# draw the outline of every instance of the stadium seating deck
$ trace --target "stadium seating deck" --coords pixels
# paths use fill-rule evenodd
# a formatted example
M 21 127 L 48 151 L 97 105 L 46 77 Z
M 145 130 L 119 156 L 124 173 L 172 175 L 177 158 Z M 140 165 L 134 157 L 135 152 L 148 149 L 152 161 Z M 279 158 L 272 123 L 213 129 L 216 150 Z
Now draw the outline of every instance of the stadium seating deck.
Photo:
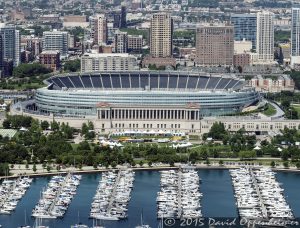
M 60 89 L 64 87 L 71 88 L 101 89 L 132 89 L 136 88 L 145 89 L 173 89 L 204 90 L 220 90 L 237 89 L 243 85 L 243 81 L 237 78 L 229 76 L 225 77 L 221 76 L 212 76 L 194 75 L 174 73 L 141 72 L 139 73 L 121 72 L 111 73 L 101 72 L 103 73 L 98 73 L 78 75 L 67 75 L 69 76 L 60 75 L 47 79 L 48 84 L 54 84 L 54 89 Z

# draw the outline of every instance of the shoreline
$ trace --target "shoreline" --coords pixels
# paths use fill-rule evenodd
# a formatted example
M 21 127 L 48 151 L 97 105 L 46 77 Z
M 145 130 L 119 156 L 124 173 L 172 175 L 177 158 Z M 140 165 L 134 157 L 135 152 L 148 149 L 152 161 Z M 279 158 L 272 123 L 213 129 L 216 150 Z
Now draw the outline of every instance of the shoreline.
M 64 175 L 70 172 L 74 173 L 75 174 L 87 174 L 100 173 L 108 171 L 116 171 L 120 169 L 129 168 L 134 170 L 132 171 L 151 171 L 170 170 L 174 170 L 179 169 L 179 166 L 158 166 L 154 167 L 130 167 L 108 168 L 95 169 L 87 170 L 68 170 L 64 171 L 48 172 L 32 173 L 16 174 L 9 176 L 0 176 L 0 181 L 4 179 L 13 179 L 22 176 L 26 176 L 34 178 L 39 177 L 51 176 L 58 175 Z M 199 170 L 203 169 L 220 170 L 239 169 L 237 168 L 244 167 L 242 165 L 238 166 L 237 165 L 233 166 L 215 166 L 209 165 L 211 166 L 203 165 L 197 165 L 196 164 L 195 169 Z M 300 169 L 292 168 L 272 168 L 268 166 L 253 166 L 253 168 L 271 168 L 272 171 L 287 172 L 296 172 L 294 173 L 300 172 Z

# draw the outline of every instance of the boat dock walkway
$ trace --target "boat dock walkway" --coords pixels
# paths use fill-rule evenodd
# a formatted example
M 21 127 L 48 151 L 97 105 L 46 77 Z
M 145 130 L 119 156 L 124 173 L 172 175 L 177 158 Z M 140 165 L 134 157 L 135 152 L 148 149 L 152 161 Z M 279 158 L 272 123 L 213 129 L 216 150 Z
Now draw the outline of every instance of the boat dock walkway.
M 177 218 L 180 219 L 182 218 L 182 169 L 179 169 L 178 174 L 178 191 L 177 195 L 178 209 L 178 213 Z
M 9 198 L 13 193 L 17 185 L 17 181 L 18 182 L 20 181 L 20 177 L 16 180 L 15 180 L 12 186 L 9 190 L 10 191 L 5 192 L 7 193 L 3 195 L 3 199 L 2 197 L 0 203 L 0 208 L 2 208 L 6 202 L 7 202 Z
M 269 219 L 269 218 L 266 206 L 264 203 L 264 201 L 262 197 L 261 192 L 258 185 L 257 181 L 255 177 L 255 173 L 254 175 L 253 170 L 251 167 L 249 170 L 255 189 L 255 190 L 259 198 L 261 210 L 262 210 L 262 215 L 264 219 Z
M 230 174 L 231 176 L 236 198 L 239 216 L 242 218 L 246 218 L 250 220 L 255 219 L 259 219 L 263 221 L 269 221 L 273 219 L 278 220 L 292 221 L 294 217 L 292 210 L 286 201 L 283 191 L 284 191 L 279 184 L 276 179 L 275 174 L 271 169 L 267 168 L 254 169 L 250 167 L 244 167 L 234 170 L 230 170 Z
M 60 187 L 60 188 L 57 192 L 55 196 L 55 198 L 51 204 L 48 210 L 48 212 L 50 215 L 53 210 L 55 206 L 59 199 L 59 197 L 63 190 L 66 184 L 70 179 L 71 177 L 71 173 L 68 173 Z
M 113 205 L 113 204 L 115 200 L 115 198 L 117 187 L 120 181 L 121 177 L 121 172 L 119 169 L 114 185 L 113 190 L 111 194 L 109 199 L 109 203 L 107 209 L 107 211 L 110 215 Z
M 32 179 L 27 177 L 18 177 L 17 179 L 13 180 L 5 180 L 0 187 L 1 194 L 0 197 L 0 214 L 11 214 L 13 210 L 17 207 L 17 204 L 22 198 L 24 196 L 32 181 Z

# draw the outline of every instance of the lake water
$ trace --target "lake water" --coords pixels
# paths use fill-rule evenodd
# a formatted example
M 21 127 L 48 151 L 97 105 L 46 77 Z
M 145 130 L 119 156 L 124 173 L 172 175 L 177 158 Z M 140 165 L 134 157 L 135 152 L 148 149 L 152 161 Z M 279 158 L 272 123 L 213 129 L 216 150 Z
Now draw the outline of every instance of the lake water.
M 107 228 L 133 228 L 140 224 L 141 213 L 143 212 L 144 223 L 148 224 L 153 228 L 159 227 L 159 222 L 156 216 L 156 195 L 159 190 L 160 176 L 159 171 L 136 171 L 134 186 L 132 196 L 128 206 L 128 219 L 119 221 L 106 221 L 101 224 Z M 204 169 L 198 171 L 201 179 L 200 190 L 203 194 L 201 203 L 202 207 L 202 212 L 204 216 L 213 218 L 217 221 L 226 221 L 231 222 L 233 219 L 238 217 L 230 176 L 228 170 L 214 170 Z M 43 220 L 43 225 L 47 225 L 53 228 L 69 228 L 73 225 L 79 222 L 92 226 L 93 222 L 89 217 L 90 206 L 98 184 L 102 174 L 84 174 L 76 194 L 63 219 L 53 219 Z M 6 228 L 17 228 L 18 226 L 25 225 L 25 216 L 27 221 L 27 225 L 34 225 L 34 220 L 31 216 L 32 210 L 40 197 L 40 193 L 46 186 L 51 177 L 40 177 L 35 179 L 24 197 L 19 203 L 15 212 L 11 215 L 0 215 L 0 224 Z M 288 201 L 296 217 L 300 218 L 300 173 L 282 172 L 277 173 L 277 180 L 282 183 Z M 194 221 L 189 227 L 199 227 L 202 225 L 198 221 Z M 171 227 L 187 227 L 185 223 L 169 226 Z M 208 227 L 206 221 L 204 227 Z M 228 224 L 222 227 L 229 227 Z

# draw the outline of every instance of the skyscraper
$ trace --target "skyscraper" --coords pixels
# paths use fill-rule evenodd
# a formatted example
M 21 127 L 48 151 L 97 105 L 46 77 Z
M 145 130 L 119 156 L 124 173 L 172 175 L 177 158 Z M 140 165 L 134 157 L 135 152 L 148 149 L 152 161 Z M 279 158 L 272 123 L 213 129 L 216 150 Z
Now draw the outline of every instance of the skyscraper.
M 153 15 L 151 20 L 150 37 L 150 52 L 153 58 L 154 57 L 171 57 L 172 55 L 172 47 L 173 25 L 173 21 L 170 15 L 171 14 L 163 13 L 158 13 Z
M 122 6 L 121 9 L 121 19 L 120 28 L 126 28 L 127 27 L 126 14 L 126 6 Z
M 0 35 L 0 78 L 2 76 L 3 72 L 3 41 L 1 33 Z
M 257 30 L 256 47 L 256 51 L 258 54 L 258 60 L 261 61 L 268 62 L 272 62 L 274 59 L 274 14 L 271 12 L 266 11 L 262 11 L 257 13 Z
M 61 57 L 65 57 L 68 55 L 68 51 L 69 43 L 68 45 L 69 40 L 69 36 L 68 32 L 64 31 L 60 31 L 55 30 L 51 31 L 47 31 L 43 33 L 43 37 L 44 41 L 43 46 L 43 51 L 59 51 L 61 56 Z
M 244 39 L 252 42 L 252 48 L 255 49 L 256 47 L 256 41 L 257 21 L 257 15 L 255 14 L 232 14 L 231 17 L 231 22 L 234 26 L 234 39 L 237 41 L 241 41 Z
M 291 33 L 291 63 L 293 66 L 293 62 L 297 59 L 300 59 L 300 5 L 296 5 L 292 7 L 292 14 Z M 298 60 L 297 62 L 299 62 Z
M 114 36 L 115 53 L 127 53 L 128 45 L 128 37 L 127 32 L 125 32 L 117 31 Z
M 1 24 L 0 27 L 0 33 L 2 36 L 3 50 L 3 59 L 4 61 L 8 61 L 12 60 L 14 65 L 14 66 L 18 66 L 20 63 L 20 36 L 19 32 L 14 25 L 9 25 Z
M 196 37 L 196 64 L 205 66 L 210 65 L 217 66 L 220 65 L 233 65 L 234 43 L 234 27 L 225 25 L 202 25 L 197 28 Z
M 94 43 L 100 46 L 107 43 L 108 30 L 107 27 L 107 19 L 104 14 L 98 14 L 93 17 L 92 18 L 91 27 L 92 25 L 91 31 L 92 29 L 92 36 L 94 40 Z

